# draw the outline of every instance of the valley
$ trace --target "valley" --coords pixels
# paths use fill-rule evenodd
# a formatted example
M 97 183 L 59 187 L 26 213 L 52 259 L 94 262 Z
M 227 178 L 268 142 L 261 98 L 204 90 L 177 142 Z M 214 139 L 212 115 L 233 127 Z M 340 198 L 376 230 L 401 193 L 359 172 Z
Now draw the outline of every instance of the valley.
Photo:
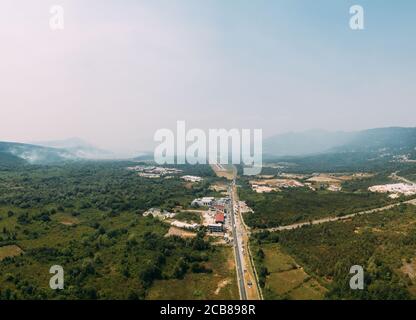
M 366 171 L 337 171 L 335 166 L 324 174 L 316 171 L 312 174 L 309 170 L 310 163 L 304 171 L 299 165 L 296 172 L 287 169 L 294 169 L 290 163 L 266 166 L 264 174 L 255 179 L 239 177 L 239 195 L 253 211 L 244 214 L 244 219 L 250 227 L 250 242 L 262 292 L 265 299 L 313 300 L 318 299 L 343 299 L 378 300 L 415 299 L 414 246 L 416 215 L 416 195 L 410 191 L 415 184 L 411 179 L 416 168 L 410 163 L 384 161 L 383 170 L 378 170 L 378 163 Z M 349 286 L 350 268 L 355 265 L 364 267 L 365 281 L 364 290 L 352 290 Z M 278 189 L 263 190 L 259 192 L 252 184 L 274 186 L 279 183 Z M 361 163 L 356 163 L 356 167 L 362 167 Z M 320 178 L 311 180 L 311 176 Z M 335 183 L 337 188 L 330 187 Z
M 293 300 L 350 299 L 416 299 L 416 241 L 416 195 L 414 191 L 416 172 L 413 149 L 398 146 L 388 138 L 389 147 L 367 151 L 341 151 L 310 155 L 277 157 L 264 161 L 262 172 L 255 176 L 243 176 L 243 167 L 230 165 L 173 165 L 159 166 L 149 160 L 92 160 L 67 157 L 63 148 L 2 143 L 0 153 L 0 299 L 46 299 L 229 300 L 287 299 Z M 365 272 L 365 289 L 357 292 L 349 288 L 349 268 L 354 265 L 362 266 Z M 51 265 L 61 265 L 65 271 L 65 290 L 51 290 L 49 286 Z
M 206 182 L 197 184 L 190 188 L 185 186 L 186 182 L 178 176 L 171 179 L 145 179 L 126 169 L 130 162 L 95 162 L 89 163 L 20 168 L 17 172 L 12 169 L 0 173 L 0 299 L 238 299 L 232 248 L 226 245 L 215 245 L 215 238 L 206 237 L 204 231 L 196 231 L 192 237 L 175 234 L 168 236 L 170 226 L 163 221 L 143 214 L 148 208 L 159 207 L 165 210 L 187 210 L 193 198 L 204 195 L 218 195 L 209 189 L 211 181 L 219 181 L 209 167 L 184 166 L 181 170 L 186 173 L 204 175 Z M 54 291 L 49 288 L 49 268 L 53 265 L 60 265 L 64 268 L 66 289 Z M 183 219 L 189 219 L 189 215 L 182 213 Z M 166 290 L 173 287 L 179 288 L 174 291 Z

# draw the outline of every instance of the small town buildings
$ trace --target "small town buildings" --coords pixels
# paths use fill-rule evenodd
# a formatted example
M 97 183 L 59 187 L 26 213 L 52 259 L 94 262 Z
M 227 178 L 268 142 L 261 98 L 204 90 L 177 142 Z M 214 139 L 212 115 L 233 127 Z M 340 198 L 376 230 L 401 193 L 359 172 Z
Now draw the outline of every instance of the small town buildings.
M 197 176 L 185 175 L 187 176 L 182 176 L 181 178 L 186 181 L 191 182 L 199 182 L 203 181 L 203 178 Z
M 396 184 L 376 185 L 369 188 L 369 191 L 373 192 L 384 193 L 389 193 L 402 194 L 406 196 L 416 195 L 416 184 L 414 184 L 396 183 L 398 184 Z
M 152 166 L 145 166 L 139 165 L 137 166 L 129 167 L 126 169 L 133 171 L 138 172 L 138 175 L 142 177 L 153 179 L 167 176 L 168 175 L 173 175 L 178 174 L 182 172 L 183 171 L 178 169 L 172 168 L 168 168 Z

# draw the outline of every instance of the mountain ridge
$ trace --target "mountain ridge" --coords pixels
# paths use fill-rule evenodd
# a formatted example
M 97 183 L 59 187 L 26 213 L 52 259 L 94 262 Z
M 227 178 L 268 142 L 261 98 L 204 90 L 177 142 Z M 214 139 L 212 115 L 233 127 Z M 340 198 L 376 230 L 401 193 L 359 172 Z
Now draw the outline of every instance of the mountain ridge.
M 377 128 L 348 132 L 339 131 L 333 132 L 322 130 L 313 130 L 297 133 L 290 133 L 272 136 L 264 140 L 263 150 L 265 155 L 272 156 L 303 156 L 330 153 L 355 152 L 373 152 L 390 151 L 398 152 L 399 151 L 410 151 L 416 147 L 416 127 L 384 127 L 382 128 Z
M 91 144 L 81 139 L 76 137 L 60 140 L 42 141 L 34 142 L 31 144 L 45 147 L 63 149 L 68 151 L 78 158 L 93 160 L 102 160 L 115 158 L 115 156 L 112 152 L 98 148 Z
M 263 159 L 268 161 L 280 158 L 349 153 L 364 153 L 372 157 L 377 157 L 381 155 L 387 155 L 391 157 L 398 155 L 408 155 L 412 158 L 416 157 L 416 127 L 384 127 L 351 132 L 338 131 L 334 132 L 322 130 L 313 130 L 297 133 L 287 133 L 273 136 L 264 140 L 263 151 Z M 46 164 L 66 161 L 89 160 L 109 160 L 117 158 L 110 152 L 99 149 L 77 138 L 44 142 L 38 142 L 44 145 L 10 142 L 0 142 L 0 161 L 9 164 L 14 162 L 21 163 L 20 159 L 30 164 Z M 143 154 L 136 159 L 152 158 L 151 154 Z

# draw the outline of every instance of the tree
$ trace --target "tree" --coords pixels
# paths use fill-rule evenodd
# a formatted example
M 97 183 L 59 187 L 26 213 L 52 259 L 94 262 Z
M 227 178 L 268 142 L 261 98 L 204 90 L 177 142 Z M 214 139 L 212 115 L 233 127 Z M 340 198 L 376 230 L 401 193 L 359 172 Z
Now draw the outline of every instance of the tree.
M 257 256 L 260 261 L 264 260 L 265 256 L 264 252 L 260 247 L 259 250 L 258 249 L 256 256 L 257 254 Z

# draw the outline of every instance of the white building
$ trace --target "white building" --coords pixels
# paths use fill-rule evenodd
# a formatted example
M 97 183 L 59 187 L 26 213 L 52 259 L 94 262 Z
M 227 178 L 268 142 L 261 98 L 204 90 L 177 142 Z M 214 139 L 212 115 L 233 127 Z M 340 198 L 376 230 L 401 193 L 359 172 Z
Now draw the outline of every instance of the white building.
M 208 227 L 209 231 L 214 232 L 223 232 L 223 224 L 209 224 Z
M 373 186 L 369 188 L 369 191 L 373 192 L 384 193 L 388 193 L 403 194 L 407 196 L 415 195 L 416 193 L 416 184 L 411 184 L 399 183 L 397 184 L 393 184 L 379 185 Z
M 199 182 L 203 181 L 203 178 L 197 176 L 185 175 L 187 176 L 182 176 L 181 178 L 186 181 L 191 182 Z
M 211 206 L 213 203 L 215 199 L 214 197 L 204 197 L 202 198 L 196 199 L 192 201 L 191 205 L 194 206 Z

